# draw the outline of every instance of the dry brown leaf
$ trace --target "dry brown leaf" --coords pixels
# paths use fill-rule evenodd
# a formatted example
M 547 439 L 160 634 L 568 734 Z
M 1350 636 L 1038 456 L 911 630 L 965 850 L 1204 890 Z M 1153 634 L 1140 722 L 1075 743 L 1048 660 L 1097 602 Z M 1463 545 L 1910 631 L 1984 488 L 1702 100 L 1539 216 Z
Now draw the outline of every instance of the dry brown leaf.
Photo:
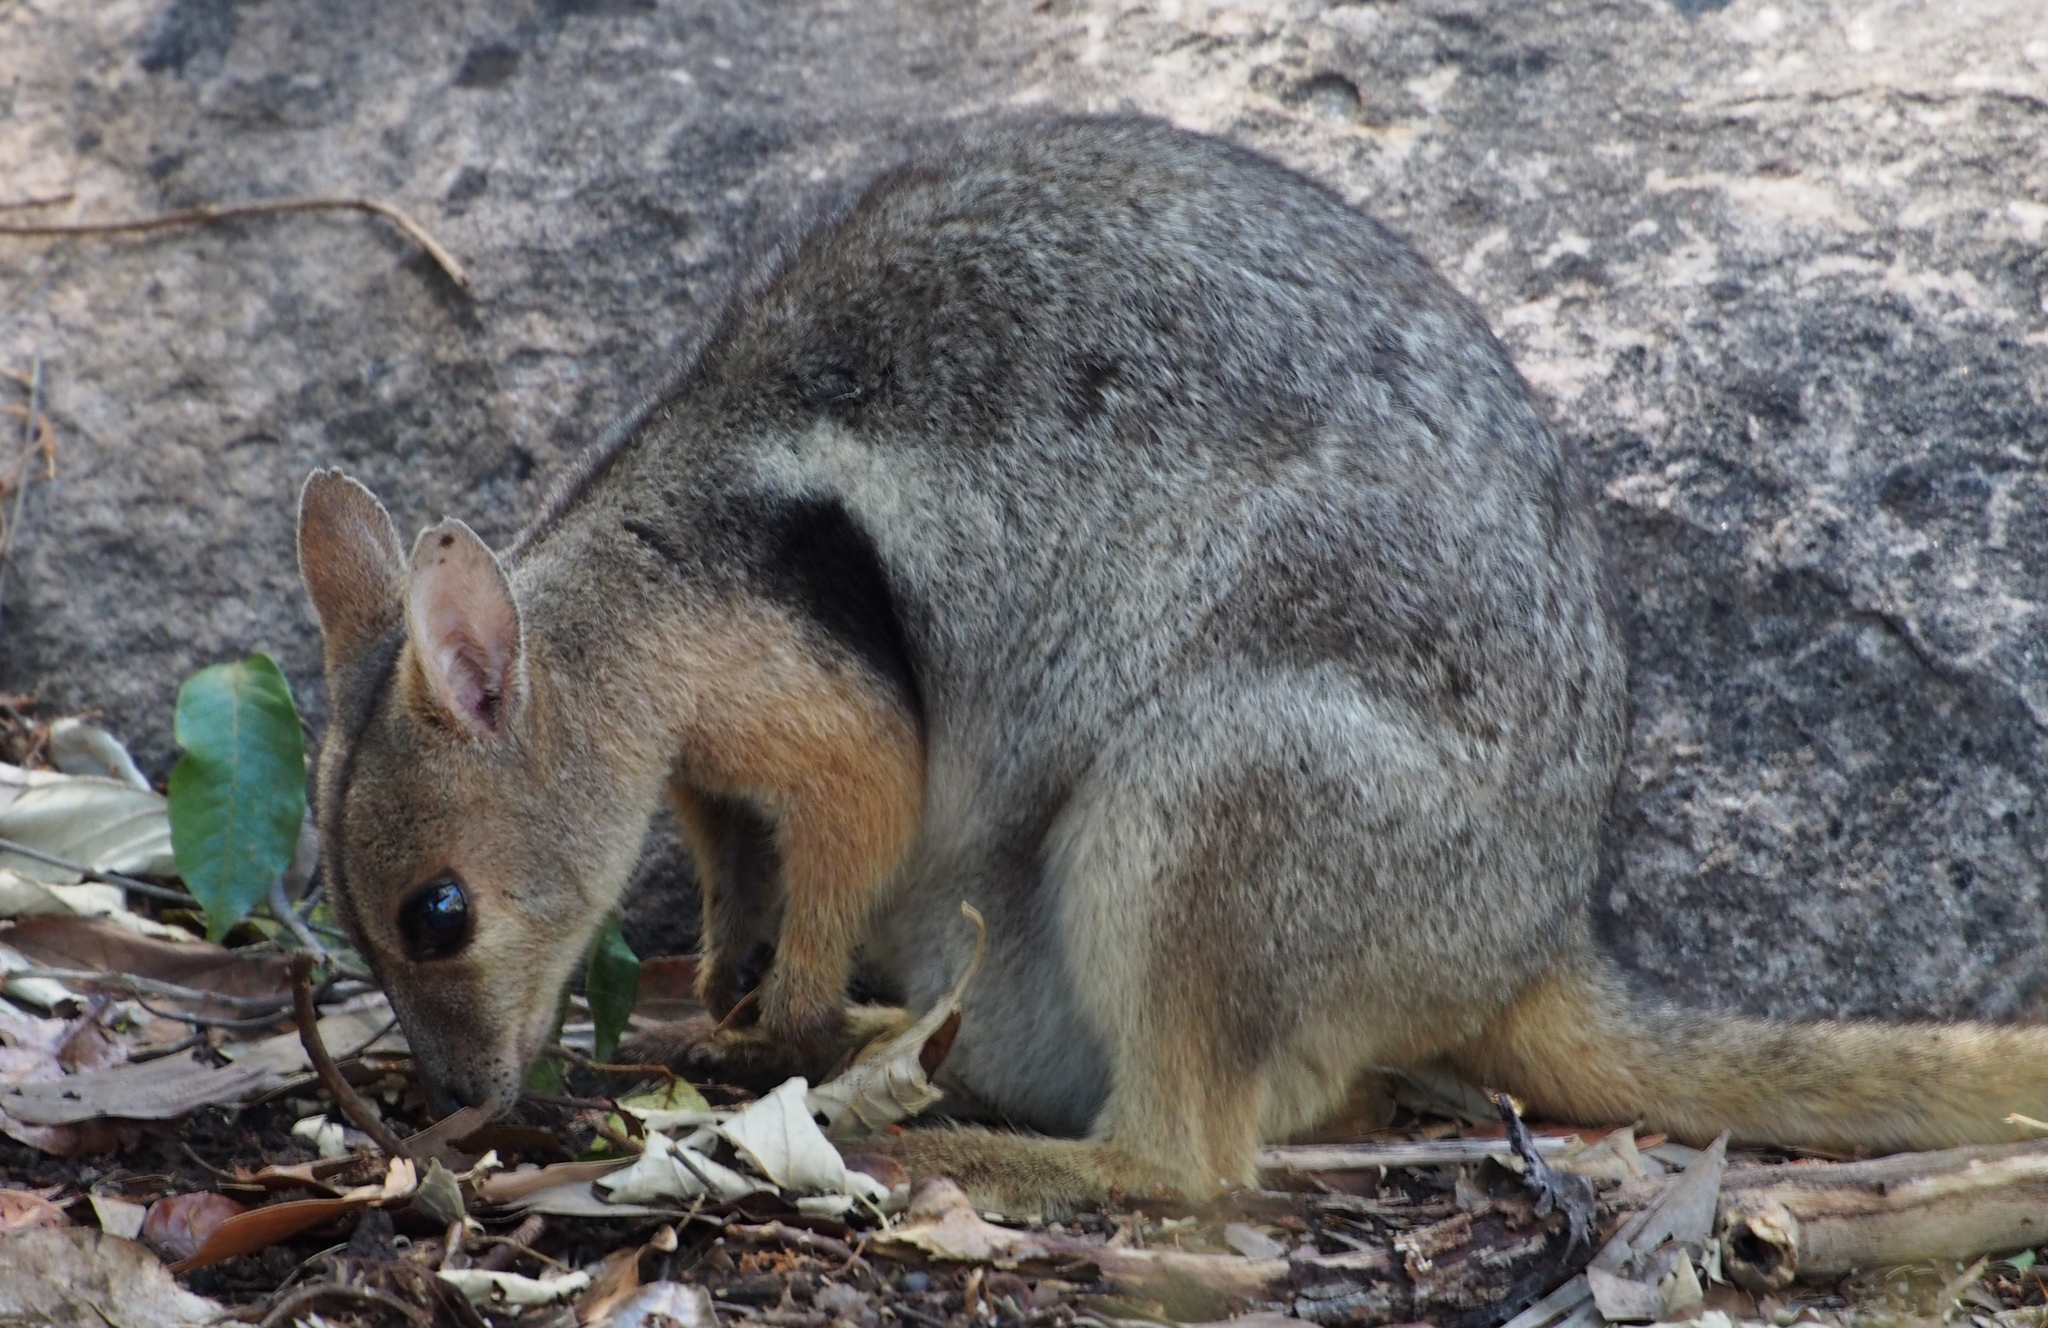
M 215 1193 L 198 1192 L 165 1197 L 151 1204 L 143 1220 L 139 1236 L 140 1241 L 161 1257 L 172 1261 L 189 1259 L 227 1219 L 248 1211 L 246 1206 Z
M 225 947 L 201 941 L 173 942 L 141 936 L 103 919 L 82 917 L 44 917 L 19 920 L 0 930 L 0 941 L 33 961 L 51 968 L 118 972 L 220 994 L 238 996 L 289 995 L 288 956 L 247 957 Z
M 591 1283 L 578 1297 L 573 1307 L 577 1324 L 588 1325 L 609 1319 L 615 1310 L 639 1288 L 638 1266 L 643 1247 L 635 1245 L 614 1251 L 592 1272 Z
M 307 1162 L 287 1165 L 272 1164 L 252 1173 L 241 1167 L 236 1167 L 236 1173 L 245 1183 L 273 1191 L 308 1189 L 323 1193 L 329 1197 L 338 1197 L 340 1192 L 315 1173 L 315 1163 Z
M 275 1082 L 272 1072 L 262 1066 L 208 1066 L 189 1054 L 68 1076 L 58 1081 L 19 1084 L 0 1098 L 0 1111 L 16 1120 L 34 1125 L 70 1125 L 98 1119 L 164 1120 L 177 1118 L 200 1106 L 238 1102 Z
M 314 1227 L 367 1206 L 366 1201 L 342 1199 L 308 1199 L 275 1204 L 234 1215 L 219 1224 L 193 1254 L 169 1266 L 169 1271 L 180 1274 L 245 1254 L 257 1252 L 291 1238 Z
M 531 1170 L 496 1173 L 475 1188 L 477 1202 L 489 1205 L 512 1205 L 542 1191 L 559 1186 L 579 1183 L 587 1186 L 590 1182 L 630 1165 L 634 1159 L 629 1157 L 595 1161 L 558 1163 Z
M 93 1229 L 72 1227 L 64 1229 L 29 1228 L 0 1236 L 0 1267 L 8 1271 L 0 1280 L 0 1323 L 41 1324 L 101 1323 L 128 1328 L 174 1328 L 211 1323 L 219 1318 L 224 1307 L 180 1288 L 160 1262 L 142 1246 Z
M 1272 1299 L 1287 1282 L 1291 1266 L 1288 1258 L 1260 1259 L 1166 1249 L 1133 1249 L 1094 1244 L 1074 1237 L 1002 1227 L 983 1219 L 957 1184 L 942 1177 L 919 1182 L 904 1216 L 895 1226 L 871 1235 L 868 1246 L 876 1253 L 1013 1267 L 1035 1261 L 1055 1265 L 1094 1264 L 1104 1280 L 1120 1286 L 1140 1287 L 1161 1278 L 1182 1278 L 1232 1299 Z M 1347 1254 L 1314 1259 L 1324 1267 L 1337 1268 L 1361 1255 Z M 1383 1254 L 1373 1250 L 1368 1257 L 1383 1261 Z

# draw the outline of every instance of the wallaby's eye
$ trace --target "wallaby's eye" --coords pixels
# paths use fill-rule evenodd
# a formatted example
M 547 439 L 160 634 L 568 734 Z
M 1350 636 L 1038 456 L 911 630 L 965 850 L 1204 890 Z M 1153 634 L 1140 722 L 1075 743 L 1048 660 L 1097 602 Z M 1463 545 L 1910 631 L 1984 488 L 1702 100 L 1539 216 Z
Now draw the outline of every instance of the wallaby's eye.
M 460 951 L 469 940 L 469 913 L 466 892 L 456 875 L 443 873 L 419 887 L 402 903 L 398 917 L 401 938 L 411 960 L 424 961 L 448 957 Z

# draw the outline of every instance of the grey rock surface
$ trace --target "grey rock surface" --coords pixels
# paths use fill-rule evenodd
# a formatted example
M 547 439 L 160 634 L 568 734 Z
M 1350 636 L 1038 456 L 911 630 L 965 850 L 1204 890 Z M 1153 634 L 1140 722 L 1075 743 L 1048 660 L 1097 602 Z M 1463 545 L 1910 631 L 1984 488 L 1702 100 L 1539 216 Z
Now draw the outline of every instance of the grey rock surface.
M 1741 0 L 1721 8 L 1656 0 L 1153 1 L 993 0 L 986 4 L 559 0 L 499 7 L 210 0 L 0 1 L 0 205 L 68 191 L 71 201 L 0 219 L 129 217 L 196 203 L 307 193 L 374 194 L 410 210 L 468 264 L 477 290 L 465 298 L 392 229 L 355 213 L 282 218 L 119 240 L 0 240 L 0 369 L 24 374 L 40 355 L 59 442 L 56 480 L 30 489 L 0 608 L 0 686 L 105 715 L 155 774 L 169 769 L 171 696 L 190 669 L 260 647 L 276 654 L 317 713 L 317 639 L 290 560 L 291 501 L 309 466 L 341 463 L 380 489 L 405 527 L 452 511 L 501 541 L 532 511 L 552 474 L 642 390 L 703 320 L 744 254 L 883 159 L 918 122 L 1015 105 L 1147 110 L 1263 148 L 1324 180 L 1412 237 L 1488 314 L 1588 469 L 1632 637 L 1636 739 L 1614 817 L 1602 922 L 1637 973 L 1684 1000 L 1766 1013 L 2038 1017 L 2048 1012 L 2044 852 L 2048 839 L 2048 480 L 2048 11 L 2035 0 Z

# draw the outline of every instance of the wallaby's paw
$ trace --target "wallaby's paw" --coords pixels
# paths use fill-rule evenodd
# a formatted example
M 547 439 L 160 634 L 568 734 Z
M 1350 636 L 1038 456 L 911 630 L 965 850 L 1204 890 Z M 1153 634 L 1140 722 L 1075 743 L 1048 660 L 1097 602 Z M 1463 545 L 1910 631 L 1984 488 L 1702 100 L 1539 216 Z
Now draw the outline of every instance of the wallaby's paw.
M 624 1064 L 666 1064 L 688 1079 L 738 1086 L 765 1092 L 793 1075 L 805 1073 L 804 1059 L 757 1024 L 723 1029 L 708 1015 L 646 1029 L 623 1042 L 616 1057 Z
M 1160 1170 L 1141 1164 L 1111 1143 L 1059 1139 L 976 1128 L 917 1128 L 863 1142 L 858 1149 L 886 1154 L 898 1160 L 914 1179 L 944 1175 L 958 1183 L 978 1209 L 997 1211 L 1013 1218 L 1060 1218 L 1087 1207 L 1125 1197 L 1167 1197 L 1180 1193 Z
M 815 1084 L 830 1078 L 879 1040 L 891 1036 L 914 1023 L 914 1015 L 898 1007 L 854 1006 L 834 1011 L 835 1017 L 803 1036 L 781 1035 L 765 1021 L 722 1029 L 712 1017 L 702 1016 L 646 1029 L 623 1042 L 617 1056 L 623 1064 L 668 1064 L 687 1078 L 765 1091 L 798 1074 Z

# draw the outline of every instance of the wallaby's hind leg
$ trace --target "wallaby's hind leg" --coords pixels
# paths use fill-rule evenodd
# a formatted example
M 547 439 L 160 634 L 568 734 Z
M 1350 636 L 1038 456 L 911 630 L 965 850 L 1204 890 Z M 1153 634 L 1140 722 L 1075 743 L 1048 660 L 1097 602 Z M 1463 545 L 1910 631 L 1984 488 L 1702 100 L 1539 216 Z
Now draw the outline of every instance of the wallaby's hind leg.
M 924 1128 L 879 1141 L 876 1146 L 896 1156 L 916 1176 L 944 1174 L 958 1181 L 976 1205 L 1014 1215 L 1059 1215 L 1116 1193 L 1139 1195 L 1168 1190 L 1200 1198 L 1229 1183 L 1251 1183 L 1264 1086 L 1260 1075 L 1224 1071 L 1207 1048 L 1183 1038 L 1174 1045 L 1159 1045 L 1156 1056 L 1119 1062 L 1117 1083 L 1089 1139 L 1063 1140 L 977 1128 Z
M 1017 1214 L 1057 1212 L 1111 1195 L 1170 1190 L 1201 1198 L 1224 1186 L 1253 1183 L 1256 1151 L 1286 1070 L 1299 1012 L 1266 971 L 1291 956 L 1248 940 L 1260 930 L 1247 914 L 1270 906 L 1276 859 L 1264 835 L 1212 810 L 1197 793 L 1148 787 L 1127 768 L 1153 759 L 1147 750 L 1110 753 L 1044 842 L 1046 888 L 1058 902 L 1063 965 L 1079 1008 L 1101 1042 L 1110 1078 L 1087 1139 L 1058 1140 L 979 1129 L 912 1130 L 886 1145 L 915 1174 L 950 1174 L 979 1205 Z M 962 1037 L 1033 1046 L 1002 994 L 977 984 L 968 988 Z M 1182 752 L 1194 745 L 1177 725 L 1153 740 Z M 1033 1054 L 1051 1060 L 1059 1050 L 1039 1043 Z
M 1159 703 L 1128 742 L 1106 750 L 1044 842 L 1044 873 L 1060 909 L 1060 956 L 1078 1006 L 1101 1042 L 1110 1082 L 1088 1139 L 1074 1144 L 973 1132 L 907 1133 L 892 1146 L 914 1171 L 953 1171 L 981 1201 L 1016 1212 L 1163 1185 L 1196 1196 L 1255 1181 L 1257 1144 L 1309 1128 L 1341 1109 L 1363 1070 L 1424 1062 L 1461 1043 L 1551 963 L 1567 936 L 1574 879 L 1494 820 L 1486 769 L 1398 706 L 1380 706 L 1344 681 L 1291 675 L 1206 679 Z M 1003 1009 L 1003 993 L 970 988 L 962 1034 L 1028 1047 L 1022 1015 Z

